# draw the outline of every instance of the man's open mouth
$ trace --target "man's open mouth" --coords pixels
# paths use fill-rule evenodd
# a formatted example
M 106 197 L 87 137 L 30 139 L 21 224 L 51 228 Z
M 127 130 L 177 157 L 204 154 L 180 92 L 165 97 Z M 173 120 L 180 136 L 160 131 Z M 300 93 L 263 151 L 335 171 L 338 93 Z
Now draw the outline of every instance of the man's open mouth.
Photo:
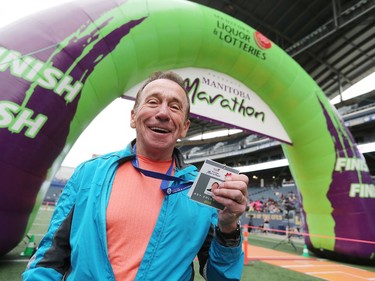
M 155 132 L 165 134 L 165 133 L 169 133 L 170 131 L 170 130 L 162 128 L 156 127 L 150 127 L 151 130 Z

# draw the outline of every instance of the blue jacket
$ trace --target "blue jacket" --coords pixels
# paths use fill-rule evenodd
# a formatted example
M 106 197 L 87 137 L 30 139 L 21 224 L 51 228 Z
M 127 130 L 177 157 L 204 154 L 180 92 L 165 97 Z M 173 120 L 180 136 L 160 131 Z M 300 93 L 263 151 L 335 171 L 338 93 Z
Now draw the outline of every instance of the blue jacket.
M 108 257 L 106 233 L 106 211 L 114 178 L 115 172 L 119 164 L 134 158 L 129 144 L 125 150 L 105 155 L 88 161 L 78 166 L 62 193 L 53 215 L 48 231 L 42 240 L 36 253 L 31 259 L 26 270 L 23 274 L 23 281 L 62 280 L 64 276 L 66 281 L 107 280 L 116 280 Z M 156 225 L 137 273 L 135 280 L 169 281 L 180 280 L 186 281 L 194 279 L 193 259 L 198 256 L 200 267 L 200 272 L 209 280 L 219 281 L 224 280 L 240 280 L 243 266 L 243 255 L 241 244 L 233 247 L 226 247 L 219 243 L 213 230 L 217 220 L 217 210 L 192 201 L 187 195 L 188 190 L 165 196 Z M 184 164 L 181 154 L 176 150 L 174 155 L 176 166 L 175 176 L 188 180 L 192 180 L 198 175 L 195 167 Z

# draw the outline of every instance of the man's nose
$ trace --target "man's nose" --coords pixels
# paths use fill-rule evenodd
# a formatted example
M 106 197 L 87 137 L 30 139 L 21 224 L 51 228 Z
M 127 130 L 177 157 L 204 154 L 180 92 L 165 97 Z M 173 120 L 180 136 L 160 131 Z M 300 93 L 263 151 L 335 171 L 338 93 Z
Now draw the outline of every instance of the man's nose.
M 170 110 L 167 104 L 162 103 L 158 108 L 158 112 L 157 110 L 156 115 L 155 117 L 161 120 L 169 120 L 170 117 L 169 116 Z

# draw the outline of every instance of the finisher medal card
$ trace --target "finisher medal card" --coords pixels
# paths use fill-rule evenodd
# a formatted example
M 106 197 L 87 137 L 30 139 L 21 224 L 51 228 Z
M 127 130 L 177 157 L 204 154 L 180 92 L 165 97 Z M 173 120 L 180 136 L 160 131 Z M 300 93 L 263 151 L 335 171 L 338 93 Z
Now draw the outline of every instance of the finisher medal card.
M 198 202 L 220 210 L 224 209 L 223 205 L 215 201 L 212 197 L 212 190 L 218 187 L 219 183 L 223 182 L 227 173 L 237 174 L 240 172 L 235 169 L 214 161 L 212 160 L 206 160 L 203 165 L 188 194 L 191 199 Z

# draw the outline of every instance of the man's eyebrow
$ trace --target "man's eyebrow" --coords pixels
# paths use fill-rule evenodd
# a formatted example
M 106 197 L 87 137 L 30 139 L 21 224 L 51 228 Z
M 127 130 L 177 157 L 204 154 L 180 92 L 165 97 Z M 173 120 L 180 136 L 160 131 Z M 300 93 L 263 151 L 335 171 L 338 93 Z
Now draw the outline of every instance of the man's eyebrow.
M 175 96 L 172 97 L 172 98 L 167 101 L 170 102 L 176 102 L 181 104 L 181 105 L 183 104 L 183 100 Z M 152 97 L 161 98 L 161 96 L 162 94 L 158 92 L 156 92 L 151 94 L 147 97 L 150 98 Z
M 183 104 L 183 101 L 182 100 L 175 97 L 173 97 L 172 100 L 172 102 L 177 102 L 181 104 Z

